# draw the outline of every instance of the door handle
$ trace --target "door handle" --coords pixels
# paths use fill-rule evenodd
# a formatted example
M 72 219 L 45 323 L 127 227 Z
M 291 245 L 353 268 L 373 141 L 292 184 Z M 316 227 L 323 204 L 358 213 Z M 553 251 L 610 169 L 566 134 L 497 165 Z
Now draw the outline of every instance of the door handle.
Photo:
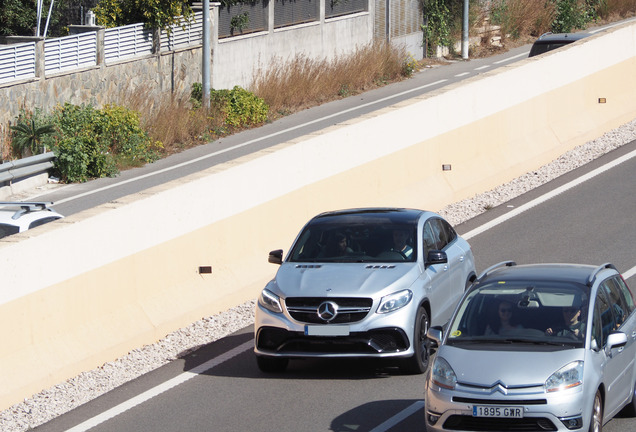
M 445 265 L 443 269 L 445 272 L 448 271 L 449 268 L 448 265 Z
M 463 257 L 465 256 L 461 256 L 459 259 L 460 262 L 463 262 L 465 258 Z

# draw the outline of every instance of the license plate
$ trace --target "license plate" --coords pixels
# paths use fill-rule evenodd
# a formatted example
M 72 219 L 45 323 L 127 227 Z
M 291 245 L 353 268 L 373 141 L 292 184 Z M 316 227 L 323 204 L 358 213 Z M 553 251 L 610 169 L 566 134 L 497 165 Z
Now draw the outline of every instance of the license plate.
M 344 325 L 306 325 L 305 328 L 304 334 L 308 336 L 349 336 L 350 332 L 349 326 Z
M 523 407 L 505 406 L 473 406 L 473 417 L 483 417 L 506 418 L 523 418 Z

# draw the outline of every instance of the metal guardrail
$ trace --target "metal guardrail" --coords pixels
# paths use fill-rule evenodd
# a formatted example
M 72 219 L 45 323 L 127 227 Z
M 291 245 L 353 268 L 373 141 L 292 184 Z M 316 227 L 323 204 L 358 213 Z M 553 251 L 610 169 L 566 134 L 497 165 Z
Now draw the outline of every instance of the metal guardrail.
M 0 186 L 2 186 L 6 183 L 14 182 L 27 177 L 46 172 L 54 166 L 53 162 L 55 158 L 55 156 L 53 152 L 46 153 L 0 164 Z

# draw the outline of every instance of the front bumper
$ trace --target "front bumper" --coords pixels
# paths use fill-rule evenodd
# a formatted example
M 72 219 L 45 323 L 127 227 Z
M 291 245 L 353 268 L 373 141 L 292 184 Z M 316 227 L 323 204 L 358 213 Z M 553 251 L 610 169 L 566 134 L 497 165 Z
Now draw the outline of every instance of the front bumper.
M 287 313 L 275 314 L 257 305 L 256 309 L 255 330 L 255 353 L 259 355 L 294 358 L 319 357 L 411 357 L 414 352 L 411 341 L 412 331 L 408 332 L 404 329 L 412 328 L 414 313 L 409 306 L 389 314 L 370 314 L 360 321 L 343 325 L 348 327 L 348 334 L 344 336 L 312 336 L 305 334 L 306 324 L 293 320 Z M 337 324 L 325 324 L 326 328 Z
M 293 357 L 335 357 L 360 356 L 381 357 L 403 355 L 409 350 L 409 341 L 404 331 L 398 328 L 390 328 L 376 329 L 364 332 L 352 332 L 347 336 L 306 336 L 304 332 L 292 331 L 275 327 L 260 327 L 256 334 L 256 352 L 260 354 Z
M 498 392 L 488 395 L 477 395 L 469 391 L 443 389 L 429 383 L 426 393 L 426 420 L 427 430 L 431 432 L 452 431 L 587 431 L 591 414 L 586 415 L 584 395 L 582 388 L 573 389 L 553 394 L 547 394 L 540 389 L 531 390 L 527 389 L 513 391 L 506 395 Z M 473 417 L 473 406 L 501 407 L 505 408 L 522 407 L 523 418 Z

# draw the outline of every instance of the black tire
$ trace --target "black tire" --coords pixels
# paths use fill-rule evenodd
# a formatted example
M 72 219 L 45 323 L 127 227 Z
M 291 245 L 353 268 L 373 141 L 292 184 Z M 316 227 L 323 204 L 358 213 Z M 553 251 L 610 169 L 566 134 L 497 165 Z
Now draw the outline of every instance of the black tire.
M 601 394 L 599 390 L 597 390 L 594 400 L 592 412 L 589 429 L 589 432 L 602 432 L 603 424 L 603 400 Z
M 288 358 L 282 358 L 262 356 L 256 356 L 257 364 L 259 368 L 262 372 L 271 373 L 277 373 L 284 372 L 288 365 Z
M 399 370 L 406 374 L 421 374 L 425 373 L 429 366 L 429 361 L 430 357 L 429 352 L 429 344 L 428 339 L 426 336 L 430 323 L 430 319 L 426 310 L 423 306 L 420 306 L 416 315 L 413 338 L 415 353 L 410 357 L 403 360 Z

